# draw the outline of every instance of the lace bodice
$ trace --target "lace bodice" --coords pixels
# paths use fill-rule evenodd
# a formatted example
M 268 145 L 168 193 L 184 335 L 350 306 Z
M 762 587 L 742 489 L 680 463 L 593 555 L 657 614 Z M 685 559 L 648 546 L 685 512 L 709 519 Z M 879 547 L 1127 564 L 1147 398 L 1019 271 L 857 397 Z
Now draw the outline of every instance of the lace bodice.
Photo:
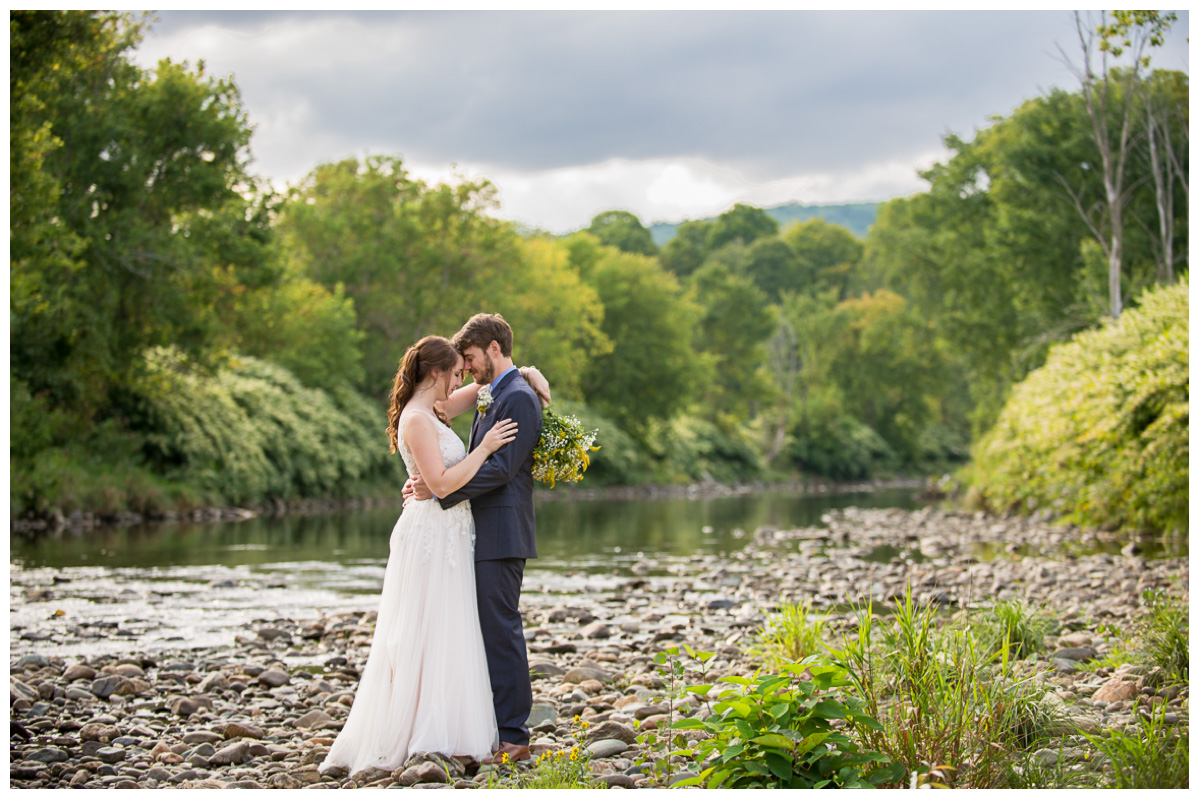
M 435 422 L 438 433 L 439 446 L 444 466 L 448 468 L 460 462 L 466 455 L 466 448 L 457 434 L 434 415 L 422 409 L 405 409 L 400 416 L 397 446 L 405 465 L 406 470 L 410 476 L 419 473 L 415 460 L 403 437 L 403 433 L 405 422 L 412 414 L 417 413 L 425 414 Z
M 460 548 L 465 548 L 469 563 L 474 549 L 475 533 L 470 501 L 465 501 L 444 510 L 436 500 L 416 501 L 410 499 L 405 504 L 406 511 L 402 517 L 411 517 L 406 525 L 398 524 L 393 534 L 393 550 L 400 544 L 395 538 L 398 534 L 417 538 L 416 542 L 422 563 L 429 563 L 439 551 L 449 567 L 458 568 Z M 398 448 L 410 476 L 419 474 L 415 460 L 403 437 L 404 425 L 412 414 L 427 414 L 436 424 L 439 446 L 445 468 L 451 467 L 466 458 L 466 448 L 457 434 L 434 415 L 422 409 L 405 409 L 399 421 Z

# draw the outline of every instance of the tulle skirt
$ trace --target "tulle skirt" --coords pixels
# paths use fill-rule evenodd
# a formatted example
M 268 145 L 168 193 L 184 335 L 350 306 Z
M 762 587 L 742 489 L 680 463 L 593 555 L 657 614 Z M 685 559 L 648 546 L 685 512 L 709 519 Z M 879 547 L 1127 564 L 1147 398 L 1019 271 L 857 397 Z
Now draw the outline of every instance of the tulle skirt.
M 414 752 L 430 752 L 486 758 L 499 743 L 476 600 L 473 548 L 475 531 L 468 502 L 444 511 L 435 500 L 409 502 L 393 529 L 375 633 L 349 716 L 321 767 L 346 766 L 352 774 L 369 767 L 395 770 Z

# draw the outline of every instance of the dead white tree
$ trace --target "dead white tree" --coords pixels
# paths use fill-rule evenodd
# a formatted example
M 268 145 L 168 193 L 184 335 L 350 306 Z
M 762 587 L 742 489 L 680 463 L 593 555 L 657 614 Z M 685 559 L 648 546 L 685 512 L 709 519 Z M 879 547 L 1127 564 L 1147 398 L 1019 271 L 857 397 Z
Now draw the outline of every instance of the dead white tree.
M 1084 205 L 1082 188 L 1073 187 L 1061 174 L 1058 178 L 1072 198 L 1079 213 L 1103 249 L 1108 265 L 1108 280 L 1111 317 L 1119 317 L 1123 306 L 1121 284 L 1124 237 L 1124 214 L 1134 187 L 1128 179 L 1127 168 L 1132 145 L 1135 116 L 1135 100 L 1144 72 L 1149 67 L 1148 49 L 1159 44 L 1176 15 L 1149 11 L 1119 11 L 1111 13 L 1100 11 L 1098 19 L 1089 14 L 1074 12 L 1082 64 L 1077 64 L 1059 47 L 1064 62 L 1079 80 L 1100 161 L 1103 196 L 1101 213 L 1098 218 Z M 1131 61 L 1130 66 L 1117 70 L 1110 68 L 1110 58 L 1116 58 L 1127 52 Z M 1099 57 L 1099 72 L 1094 67 L 1094 60 Z

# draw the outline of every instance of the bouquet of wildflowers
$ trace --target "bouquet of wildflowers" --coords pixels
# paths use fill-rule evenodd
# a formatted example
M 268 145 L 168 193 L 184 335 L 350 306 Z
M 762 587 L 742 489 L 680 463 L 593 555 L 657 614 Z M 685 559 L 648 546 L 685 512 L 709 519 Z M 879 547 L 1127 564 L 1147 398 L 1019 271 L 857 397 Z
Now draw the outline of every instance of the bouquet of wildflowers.
M 534 451 L 533 478 L 553 488 L 557 481 L 574 482 L 580 481 L 590 462 L 588 453 L 600 449 L 594 443 L 599 430 L 585 431 L 581 422 L 574 416 L 559 417 L 548 410 L 543 410 L 543 427 L 540 440 Z

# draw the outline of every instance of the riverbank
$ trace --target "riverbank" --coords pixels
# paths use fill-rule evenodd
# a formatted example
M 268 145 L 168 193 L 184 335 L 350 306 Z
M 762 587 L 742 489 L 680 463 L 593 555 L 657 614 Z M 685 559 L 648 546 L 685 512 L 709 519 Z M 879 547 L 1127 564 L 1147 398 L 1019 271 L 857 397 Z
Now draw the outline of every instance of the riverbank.
M 10 519 L 10 532 L 24 536 L 35 536 L 63 531 L 77 531 L 183 521 L 204 522 L 233 522 L 260 517 L 307 516 L 401 505 L 400 493 L 396 492 L 349 499 L 311 499 L 286 502 L 278 499 L 269 504 L 244 507 L 209 507 L 190 510 L 147 514 L 128 512 L 105 514 L 77 511 L 67 514 L 56 512 L 45 517 Z M 901 488 L 921 489 L 930 485 L 923 477 L 838 483 L 819 481 L 755 482 L 728 485 L 712 482 L 693 484 L 595 487 L 561 486 L 555 489 L 535 488 L 535 500 L 610 499 L 618 500 L 716 497 L 772 491 L 790 491 L 800 494 L 843 494 Z
M 808 600 L 830 614 L 830 629 L 848 633 L 856 619 L 846 604 L 871 600 L 885 610 L 911 589 L 916 600 L 942 609 L 945 624 L 997 601 L 1020 599 L 1055 621 L 1034 659 L 1015 666 L 1077 730 L 1094 733 L 1134 729 L 1141 709 L 1162 706 L 1167 725 L 1187 727 L 1189 687 L 1174 685 L 1159 671 L 1123 661 L 1147 590 L 1188 598 L 1187 557 L 1144 559 L 1132 543 L 1117 553 L 1080 551 L 1086 540 L 1104 542 L 1115 534 L 1049 525 L 1033 520 L 947 512 L 848 509 L 826 515 L 824 527 L 749 532 L 740 552 L 640 560 L 610 576 L 582 576 L 564 592 L 526 592 L 521 601 L 534 679 L 533 748 L 535 755 L 579 748 L 590 753 L 595 771 L 605 785 L 631 788 L 652 785 L 637 765 L 649 755 L 636 736 L 664 720 L 663 683 L 653 655 L 664 647 L 685 645 L 715 653 L 710 675 L 750 676 L 760 664 L 746 650 L 780 602 Z M 319 774 L 317 767 L 348 713 L 374 631 L 373 599 L 316 619 L 258 614 L 231 641 L 184 649 L 164 640 L 159 650 L 72 657 L 72 642 L 84 653 L 93 630 L 73 631 L 55 611 L 70 595 L 70 586 L 13 586 L 10 602 L 40 621 L 11 631 L 10 694 L 12 787 L 207 787 L 280 788 L 414 785 L 475 787 L 488 784 L 488 776 L 451 760 L 420 757 L 391 772 Z M 1039 758 L 1091 770 L 1101 763 L 1081 733 L 1068 751 L 1040 753 Z M 40 637 L 54 631 L 59 655 L 39 653 Z M 99 633 L 118 642 L 132 620 Z

